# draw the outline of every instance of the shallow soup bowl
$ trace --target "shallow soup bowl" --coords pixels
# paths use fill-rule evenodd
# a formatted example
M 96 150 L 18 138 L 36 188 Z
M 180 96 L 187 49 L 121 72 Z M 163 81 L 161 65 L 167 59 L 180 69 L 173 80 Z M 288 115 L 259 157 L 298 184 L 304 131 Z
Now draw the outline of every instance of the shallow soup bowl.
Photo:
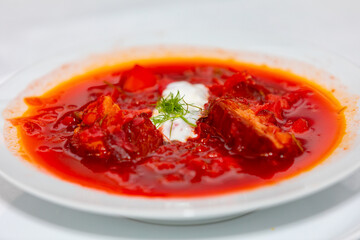
M 2 108 L 4 109 L 2 121 L 2 143 L 0 149 L 0 173 L 4 178 L 25 191 L 52 202 L 72 208 L 102 214 L 126 217 L 149 222 L 165 224 L 186 224 L 214 222 L 239 216 L 249 212 L 277 205 L 304 197 L 321 190 L 343 179 L 360 167 L 358 159 L 360 153 L 359 119 L 360 69 L 348 61 L 337 55 L 311 47 L 270 45 L 240 45 L 212 41 L 205 44 L 189 41 L 178 42 L 170 38 L 160 41 L 156 37 L 125 43 L 111 42 L 93 43 L 76 48 L 35 64 L 14 74 L 4 81 L 0 87 Z M 262 65 L 287 71 L 308 79 L 332 92 L 345 109 L 346 127 L 345 134 L 339 145 L 327 159 L 310 170 L 280 182 L 249 190 L 211 196 L 184 198 L 138 197 L 140 196 L 116 195 L 88 188 L 59 179 L 40 167 L 28 161 L 19 147 L 16 131 L 5 119 L 21 116 L 27 107 L 22 100 L 27 96 L 36 96 L 52 88 L 58 84 L 74 76 L 83 74 L 93 69 L 120 64 L 130 65 L 145 59 L 164 58 L 211 58 Z

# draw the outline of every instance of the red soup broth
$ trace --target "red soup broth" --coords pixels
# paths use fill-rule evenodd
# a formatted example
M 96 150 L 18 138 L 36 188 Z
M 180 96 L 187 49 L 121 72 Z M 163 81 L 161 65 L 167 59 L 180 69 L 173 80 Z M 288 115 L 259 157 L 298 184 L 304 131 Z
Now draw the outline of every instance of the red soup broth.
M 164 141 L 163 145 L 146 155 L 129 161 L 108 161 L 80 156 L 69 148 L 69 139 L 80 124 L 73 113 L 82 111 L 86 105 L 104 96 L 113 96 L 115 89 L 126 86 L 119 83 L 130 70 L 119 67 L 99 69 L 66 81 L 40 96 L 25 98 L 28 108 L 21 118 L 10 120 L 17 126 L 22 148 L 32 162 L 64 180 L 84 186 L 114 194 L 133 195 L 151 197 L 198 197 L 243 191 L 279 182 L 309 170 L 324 161 L 333 151 L 341 140 L 345 130 L 345 120 L 339 104 L 329 92 L 305 79 L 287 72 L 262 66 L 216 61 L 203 59 L 174 62 L 165 60 L 147 61 L 142 67 L 152 74 L 149 81 L 155 81 L 155 85 L 136 91 L 124 93 L 124 89 L 118 90 L 115 102 L 121 109 L 140 110 L 144 109 L 153 110 L 157 102 L 161 97 L 161 91 L 172 81 L 188 81 L 192 83 L 201 83 L 215 91 L 210 91 L 210 98 L 215 99 L 217 94 L 216 89 L 237 72 L 245 72 L 253 77 L 256 83 L 269 90 L 271 94 L 282 96 L 287 93 L 296 93 L 298 98 L 289 108 L 280 104 L 272 107 L 273 111 L 281 111 L 281 117 L 276 117 L 276 125 L 281 129 L 292 134 L 301 145 L 301 153 L 291 158 L 265 160 L 243 158 L 233 154 L 225 143 L 217 137 L 209 136 L 206 141 L 200 135 L 184 143 Z M 146 73 L 135 73 L 137 78 L 150 78 Z M 127 85 L 128 87 L 139 86 L 136 82 Z

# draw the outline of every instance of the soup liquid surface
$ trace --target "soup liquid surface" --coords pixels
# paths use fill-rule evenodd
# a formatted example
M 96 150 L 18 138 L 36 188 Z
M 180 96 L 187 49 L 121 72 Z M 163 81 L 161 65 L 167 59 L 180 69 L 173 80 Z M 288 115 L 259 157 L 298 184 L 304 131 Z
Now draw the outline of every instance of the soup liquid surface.
M 155 77 L 155 85 L 133 92 L 124 90 L 121 80 L 125 76 L 129 79 L 129 69 L 101 70 L 72 79 L 56 87 L 42 96 L 37 96 L 24 99 L 29 106 L 28 111 L 24 113 L 23 118 L 14 120 L 20 133 L 23 149 L 34 162 L 62 179 L 88 187 L 117 194 L 170 197 L 183 197 L 204 196 L 246 190 L 278 182 L 309 170 L 324 160 L 337 145 L 342 136 L 345 124 L 343 115 L 338 113 L 340 106 L 324 91 L 293 75 L 265 67 L 236 64 L 228 65 L 204 61 L 200 61 L 177 63 L 155 62 L 150 65 L 143 66 L 147 71 L 144 76 L 136 72 L 135 77 L 148 77 L 148 71 Z M 162 92 L 168 84 L 178 81 L 186 81 L 193 84 L 202 84 L 209 89 L 209 103 L 219 98 L 219 90 L 229 78 L 244 71 L 251 76 L 257 85 L 266 90 L 265 103 L 271 102 L 271 114 L 276 117 L 274 125 L 282 131 L 290 133 L 296 140 L 299 148 L 292 158 L 248 157 L 234 152 L 219 135 L 204 134 L 209 129 L 199 129 L 199 121 L 196 129 L 197 137 L 189 139 L 185 142 L 165 141 L 160 146 L 143 156 L 134 158 L 130 161 L 109 159 L 99 159 L 93 156 L 89 157 L 80 154 L 70 146 L 75 129 L 84 125 L 76 114 L 83 111 L 86 106 L 104 96 L 111 96 L 122 110 L 140 110 L 153 111 L 161 97 Z M 283 104 L 282 100 L 286 96 L 296 96 L 289 105 Z M 250 108 L 255 109 L 250 102 Z

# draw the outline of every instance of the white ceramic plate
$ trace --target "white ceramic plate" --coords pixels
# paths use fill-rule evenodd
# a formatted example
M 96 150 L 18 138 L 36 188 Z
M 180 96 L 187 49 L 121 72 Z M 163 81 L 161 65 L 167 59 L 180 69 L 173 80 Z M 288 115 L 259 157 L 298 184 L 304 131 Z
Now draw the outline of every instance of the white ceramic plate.
M 300 198 L 320 190 L 342 179 L 357 169 L 360 165 L 357 157 L 360 153 L 359 145 L 360 139 L 356 124 L 359 119 L 358 112 L 350 112 L 359 106 L 355 97 L 360 90 L 360 70 L 356 67 L 338 56 L 319 51 L 313 48 L 298 46 L 286 46 L 239 43 L 236 38 L 228 38 L 224 41 L 225 36 L 219 37 L 200 34 L 187 30 L 181 33 L 151 34 L 125 39 L 121 41 L 105 41 L 93 43 L 86 43 L 63 54 L 36 64 L 15 74 L 2 84 L 0 91 L 4 105 L 24 90 L 29 83 L 45 75 L 64 64 L 74 62 L 61 70 L 47 76 L 43 81 L 50 83 L 58 81 L 76 73 L 80 73 L 92 67 L 105 62 L 111 64 L 120 60 L 119 56 L 124 57 L 123 52 L 132 47 L 137 47 L 145 45 L 161 45 L 174 46 L 178 44 L 194 46 L 196 50 L 204 47 L 211 49 L 218 48 L 229 49 L 230 54 L 211 50 L 206 53 L 201 49 L 201 54 L 217 55 L 226 58 L 231 57 L 243 62 L 264 63 L 270 66 L 283 68 L 314 80 L 327 88 L 337 88 L 336 95 L 343 105 L 350 106 L 346 112 L 347 126 L 346 139 L 326 161 L 312 170 L 278 184 L 245 192 L 204 198 L 170 199 L 116 196 L 86 188 L 61 180 L 45 172 L 38 169 L 24 160 L 13 156 L 6 148 L 3 143 L 0 147 L 0 172 L 7 179 L 23 189 L 39 197 L 70 207 L 87 211 L 111 215 L 123 216 L 148 221 L 171 224 L 190 224 L 196 222 L 206 222 L 217 221 L 236 216 L 258 209 L 269 207 Z M 88 57 L 90 54 L 117 49 L 120 54 L 100 55 Z M 170 49 L 180 49 L 171 47 L 164 50 L 171 54 L 178 54 Z M 193 55 L 200 54 L 196 51 L 191 51 Z M 185 37 L 192 36 L 191 40 Z

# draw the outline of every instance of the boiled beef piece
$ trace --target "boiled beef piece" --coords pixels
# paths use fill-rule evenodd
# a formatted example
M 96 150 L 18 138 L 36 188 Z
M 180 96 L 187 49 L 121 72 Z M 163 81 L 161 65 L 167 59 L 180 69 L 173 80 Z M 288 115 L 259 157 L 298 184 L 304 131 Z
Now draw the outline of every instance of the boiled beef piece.
M 70 140 L 70 146 L 72 151 L 78 155 L 84 157 L 94 157 L 100 159 L 129 160 L 135 157 L 143 156 L 156 149 L 163 144 L 163 136 L 156 128 L 149 119 L 151 114 L 149 111 L 131 111 L 123 110 L 108 96 L 102 96 L 87 106 L 84 111 L 78 114 L 82 121 L 74 131 L 74 133 Z
M 235 153 L 246 156 L 261 156 L 274 155 L 281 156 L 291 154 L 297 154 L 299 149 L 294 139 L 294 136 L 287 132 L 285 132 L 269 120 L 271 115 L 271 112 L 267 115 L 256 115 L 254 111 L 250 109 L 249 105 L 245 103 L 239 98 L 218 98 L 211 103 L 208 111 L 208 115 L 201 120 L 213 128 L 217 134 L 223 138 L 229 148 Z

